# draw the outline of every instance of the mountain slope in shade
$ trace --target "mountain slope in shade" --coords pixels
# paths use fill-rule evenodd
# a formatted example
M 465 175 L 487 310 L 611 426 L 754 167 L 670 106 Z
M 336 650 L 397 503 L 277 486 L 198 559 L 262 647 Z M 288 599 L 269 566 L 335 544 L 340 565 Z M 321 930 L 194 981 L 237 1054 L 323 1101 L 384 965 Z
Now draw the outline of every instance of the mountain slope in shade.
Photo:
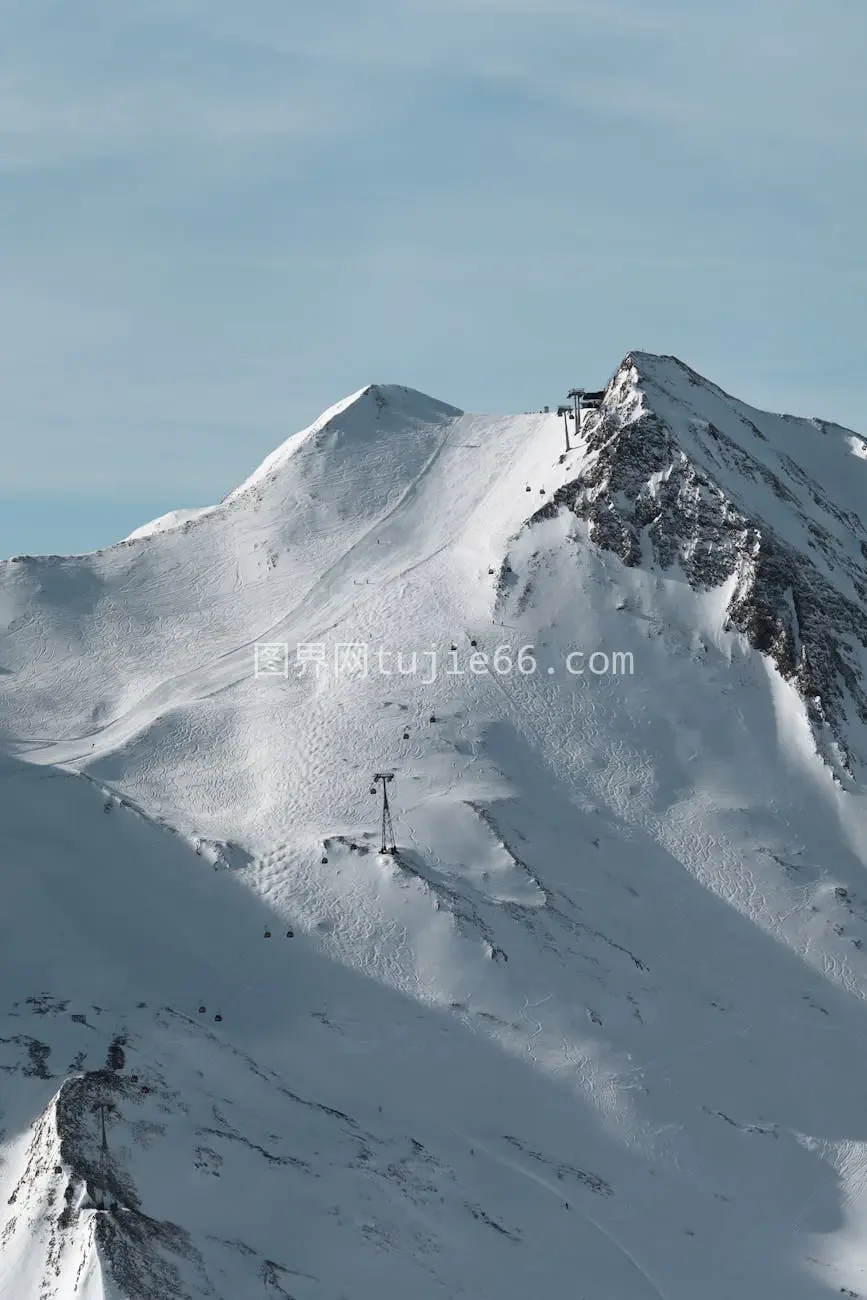
M 619 1300 L 729 1300 L 734 1293 L 789 1300 L 867 1294 L 863 1238 L 867 841 L 863 776 L 863 442 L 837 427 L 754 412 L 672 359 L 630 354 L 567 454 L 558 416 L 474 416 L 394 385 L 362 389 L 284 445 L 225 502 L 87 557 L 20 558 L 3 566 L 0 962 L 0 1295 L 76 1298 L 481 1296 L 572 1295 Z M 381 855 L 373 772 L 390 771 L 398 856 Z M 255 675 L 255 642 L 288 647 L 279 672 Z M 322 663 L 295 663 L 298 646 L 321 653 Z

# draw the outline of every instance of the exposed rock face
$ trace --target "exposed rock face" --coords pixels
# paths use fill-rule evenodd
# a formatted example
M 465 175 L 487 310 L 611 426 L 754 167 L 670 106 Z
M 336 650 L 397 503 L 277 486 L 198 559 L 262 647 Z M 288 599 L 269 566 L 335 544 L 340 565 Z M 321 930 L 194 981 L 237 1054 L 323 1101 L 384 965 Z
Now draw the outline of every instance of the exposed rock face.
M 187 1300 L 217 1295 L 208 1278 L 200 1254 L 181 1226 L 155 1220 L 143 1212 L 141 1199 L 114 1145 L 121 1146 L 132 1115 L 143 1097 L 154 1090 L 166 1102 L 174 1100 L 156 1076 L 145 1086 L 119 1072 L 120 1044 L 114 1042 L 106 1068 L 67 1078 L 35 1124 L 21 1177 L 8 1203 L 16 1209 L 3 1234 L 5 1244 L 12 1245 L 16 1230 L 38 1230 L 45 1243 L 45 1267 L 40 1297 L 46 1300 L 61 1292 L 65 1280 L 84 1277 L 95 1249 L 122 1293 L 132 1300 Z M 105 1108 L 109 1136 L 107 1153 L 101 1152 L 100 1106 Z
M 767 415 L 736 401 L 674 358 L 657 358 L 638 353 L 627 356 L 609 385 L 600 409 L 585 414 L 583 430 L 587 454 L 580 477 L 564 486 L 535 518 L 546 517 L 565 506 L 590 524 L 593 542 L 616 553 L 627 566 L 649 565 L 681 573 L 694 590 L 708 590 L 734 579 L 727 609 L 730 626 L 742 632 L 756 649 L 770 656 L 784 677 L 794 682 L 804 698 L 820 751 L 830 759 L 828 739 L 833 736 L 845 771 L 867 757 L 857 746 L 855 718 L 867 724 L 867 532 L 854 502 L 867 499 L 867 463 L 857 435 L 822 421 Z
M 119 1073 L 117 1057 L 122 1050 L 115 1041 L 110 1048 L 108 1067 L 66 1081 L 56 1098 L 56 1121 L 62 1162 L 72 1173 L 71 1187 L 78 1180 L 86 1185 L 89 1205 L 100 1199 L 100 1189 L 107 1208 L 95 1220 L 95 1237 L 100 1253 L 110 1266 L 113 1277 L 130 1300 L 162 1300 L 169 1297 L 185 1300 L 191 1294 L 172 1256 L 186 1260 L 200 1276 L 195 1295 L 215 1295 L 205 1275 L 201 1258 L 185 1231 L 175 1224 L 153 1220 L 142 1211 L 141 1199 L 122 1162 L 110 1149 L 104 1164 L 100 1159 L 99 1131 L 95 1117 L 99 1106 L 103 1104 L 112 1121 L 109 1125 L 110 1143 L 114 1144 L 113 1128 L 125 1129 L 128 1120 L 124 1112 L 141 1104 L 141 1086 Z M 60 1229 L 71 1227 L 77 1217 L 72 1198 L 57 1223 Z M 173 1100 L 161 1082 L 154 1079 L 147 1087 L 165 1095 L 166 1103 Z

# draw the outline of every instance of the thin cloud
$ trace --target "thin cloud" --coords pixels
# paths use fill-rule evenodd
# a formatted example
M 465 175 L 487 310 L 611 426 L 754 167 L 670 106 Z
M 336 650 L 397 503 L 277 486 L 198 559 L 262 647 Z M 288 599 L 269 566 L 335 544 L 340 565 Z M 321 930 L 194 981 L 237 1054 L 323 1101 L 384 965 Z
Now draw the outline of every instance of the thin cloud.
M 359 130 L 359 122 L 348 115 L 346 103 L 291 90 L 227 94 L 213 87 L 180 86 L 157 78 L 140 86 L 93 86 L 55 83 L 47 89 L 40 78 L 0 78 L 0 168 L 26 170 L 46 166 L 145 154 L 166 157 L 197 147 L 213 150 L 293 146 L 309 147 L 312 141 L 338 137 Z
M 187 502 L 227 491 L 277 442 L 377 374 L 422 386 L 463 406 L 469 393 L 496 393 L 496 403 L 525 408 L 528 392 L 555 386 L 575 354 L 589 373 L 605 374 L 639 335 L 647 348 L 681 352 L 720 379 L 758 356 L 785 406 L 792 357 L 820 372 L 843 359 L 836 415 L 859 421 L 863 272 L 851 265 L 865 196 L 865 90 L 858 63 L 867 38 L 867 7 L 831 0 L 819 11 L 805 0 L 734 0 L 722 7 L 677 0 L 407 0 L 298 6 L 282 0 L 160 0 L 108 7 L 100 0 L 44 0 L 27 7 L 0 1 L 5 33 L 0 56 L 0 430 L 19 487 L 174 483 Z

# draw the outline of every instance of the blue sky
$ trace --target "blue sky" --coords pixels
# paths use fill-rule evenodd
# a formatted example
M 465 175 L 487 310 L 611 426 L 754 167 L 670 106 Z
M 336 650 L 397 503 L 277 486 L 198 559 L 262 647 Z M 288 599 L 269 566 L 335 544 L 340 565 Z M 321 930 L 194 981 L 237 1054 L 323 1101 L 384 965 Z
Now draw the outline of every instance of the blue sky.
M 0 0 L 0 553 L 67 552 L 103 546 L 169 508 L 211 503 L 245 477 L 273 447 L 344 395 L 372 381 L 405 383 L 470 410 L 519 411 L 554 404 L 571 384 L 602 385 L 630 348 L 672 353 L 757 406 L 835 419 L 867 433 L 867 274 L 863 225 L 867 196 L 867 7 L 862 0 L 727 0 L 726 4 L 676 0 L 328 0 L 310 6 L 283 0 L 99 0 Z

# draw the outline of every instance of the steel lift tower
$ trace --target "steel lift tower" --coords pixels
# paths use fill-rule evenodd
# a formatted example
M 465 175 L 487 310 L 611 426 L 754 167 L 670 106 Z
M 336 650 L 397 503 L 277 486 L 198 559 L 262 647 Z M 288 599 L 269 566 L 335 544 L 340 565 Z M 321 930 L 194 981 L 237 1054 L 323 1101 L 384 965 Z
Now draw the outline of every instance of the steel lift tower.
M 377 786 L 381 786 L 382 792 L 381 841 L 381 853 L 386 854 L 396 855 L 396 847 L 392 820 L 387 791 L 388 784 L 394 780 L 394 772 L 382 772 L 374 774 L 373 780 L 372 793 L 376 792 Z

